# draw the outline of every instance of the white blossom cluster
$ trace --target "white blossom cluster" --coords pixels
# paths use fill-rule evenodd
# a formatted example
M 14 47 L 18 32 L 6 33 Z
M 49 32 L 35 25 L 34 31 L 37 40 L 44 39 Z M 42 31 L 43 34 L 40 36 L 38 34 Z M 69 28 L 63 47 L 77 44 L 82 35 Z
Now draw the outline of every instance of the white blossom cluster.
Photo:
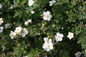
M 0 33 L 3 32 L 4 27 L 3 26 L 0 26 Z M 4 22 L 2 17 L 1 19 L 0 17 L 0 25 L 2 25 L 3 21 Z
M 0 33 L 3 32 L 4 27 L 3 26 L 0 26 Z M 0 17 L 0 25 L 2 25 L 3 21 L 4 22 L 2 17 L 1 19 Z M 0 10 L 2 8 L 2 4 L 0 4 Z
M 8 23 L 4 25 L 5 27 L 5 29 L 10 28 L 10 24 Z M 0 33 L 3 32 L 4 27 L 2 26 L 0 26 Z M 0 18 L 0 25 L 2 25 L 4 21 L 3 22 L 3 18 Z
M 45 11 L 47 12 L 43 12 L 43 19 L 49 21 L 51 20 L 52 16 L 50 12 L 51 11 Z M 35 1 L 33 0 L 29 0 L 28 3 L 28 4 L 30 7 L 34 5 Z M 49 6 L 53 6 L 53 4 L 57 1 L 53 0 L 51 1 L 49 1 Z M 33 10 L 29 11 L 32 13 L 30 14 L 34 14 L 34 11 Z
M 20 34 L 23 38 L 24 37 L 28 34 L 28 32 L 26 28 L 23 28 L 19 26 L 20 27 L 16 27 L 15 30 L 10 32 L 10 36 L 12 40 L 13 39 L 19 36 Z
M 51 20 L 52 16 L 50 11 L 45 11 L 47 12 L 43 12 L 43 19 L 49 21 Z M 53 4 L 57 1 L 53 0 L 51 1 L 49 1 L 49 6 L 53 6 Z
M 19 36 L 25 37 L 28 33 L 28 30 L 27 29 L 20 26 L 18 27 L 16 27 L 14 31 L 10 31 L 10 34 L 9 34 L 11 38 L 12 39 L 13 39 Z M 49 51 L 53 49 L 53 46 L 52 39 L 51 39 L 47 37 L 45 37 L 44 40 L 43 49 L 47 51 Z M 52 15 L 50 11 L 45 11 L 44 13 L 43 11 L 42 17 L 43 15 L 43 20 L 50 21 L 52 17 Z M 55 36 L 56 43 L 57 42 L 62 41 L 64 36 L 64 35 L 58 32 L 57 32 Z M 74 37 L 74 34 L 71 32 L 69 32 L 67 36 L 70 40 L 71 39 Z M 33 0 L 29 0 L 28 3 L 28 4 L 30 7 L 34 5 L 35 1 Z M 49 6 L 52 6 L 57 2 L 54 0 L 50 1 L 49 2 Z M 28 19 L 30 20 L 25 21 L 24 25 L 29 25 L 27 24 L 32 23 L 32 19 Z M 10 28 L 10 24 L 8 22 L 6 25 L 5 23 L 5 28 Z M 1 19 L 0 17 L 0 25 L 2 25 L 3 22 L 4 22 L 2 17 Z M 0 33 L 4 31 L 2 30 L 5 29 L 1 26 L 0 29 Z M 32 14 L 36 13 L 32 10 L 29 12 Z M 2 6 L 0 3 L 0 8 L 1 10 Z M 11 10 L 13 7 L 10 7 Z
M 28 3 L 29 6 L 31 6 L 36 2 L 33 0 L 29 0 Z M 49 1 L 49 6 L 53 6 L 54 3 L 55 5 L 56 0 L 51 0 L 53 1 Z
M 47 51 L 49 51 L 53 49 L 53 46 L 52 39 L 48 39 L 46 36 L 44 39 L 45 43 L 43 45 L 43 49 Z M 55 39 L 57 42 L 62 41 L 64 36 L 62 36 L 64 35 L 60 33 L 56 33 L 55 38 Z M 71 32 L 69 32 L 67 36 L 69 39 L 72 39 L 74 36 L 75 35 Z
M 57 42 L 60 41 L 64 40 L 63 39 L 63 34 L 57 33 L 56 32 L 55 38 Z M 69 32 L 67 36 L 70 40 L 71 39 L 74 37 L 74 34 L 71 32 Z
M 46 49 L 44 50 L 49 51 L 53 49 L 53 46 L 52 39 L 48 39 L 46 36 L 44 39 L 45 43 L 43 45 L 43 49 Z

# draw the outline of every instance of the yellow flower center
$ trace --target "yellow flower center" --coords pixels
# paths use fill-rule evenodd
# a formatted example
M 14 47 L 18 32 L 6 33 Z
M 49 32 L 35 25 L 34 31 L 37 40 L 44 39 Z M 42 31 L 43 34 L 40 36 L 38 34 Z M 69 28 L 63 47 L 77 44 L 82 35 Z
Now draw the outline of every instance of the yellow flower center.
M 19 31 L 19 29 L 16 30 Z
M 0 20 L 0 24 L 2 21 L 3 20 Z
M 14 36 L 12 33 L 11 36 Z
M 33 4 L 33 2 L 30 3 Z
M 9 26 L 10 25 L 5 26 L 8 28 Z
M 57 36 L 57 38 L 62 38 L 59 36 Z
M 51 45 L 47 45 L 48 49 L 50 46 Z
M 45 15 L 47 17 L 50 15 Z
M 69 36 L 72 37 L 72 35 Z

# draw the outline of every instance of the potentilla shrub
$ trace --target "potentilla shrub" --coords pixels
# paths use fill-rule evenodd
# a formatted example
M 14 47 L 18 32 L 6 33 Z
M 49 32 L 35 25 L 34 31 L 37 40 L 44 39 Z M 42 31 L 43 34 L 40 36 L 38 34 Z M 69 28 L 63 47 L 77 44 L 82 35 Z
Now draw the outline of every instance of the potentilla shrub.
M 86 2 L 82 0 L 0 0 L 0 57 L 75 57 L 86 56 Z

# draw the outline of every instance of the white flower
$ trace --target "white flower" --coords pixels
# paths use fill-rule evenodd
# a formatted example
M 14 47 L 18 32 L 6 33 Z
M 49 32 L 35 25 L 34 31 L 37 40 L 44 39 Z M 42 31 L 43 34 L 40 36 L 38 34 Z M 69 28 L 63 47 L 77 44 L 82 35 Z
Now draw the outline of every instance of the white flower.
M 32 23 L 32 19 L 27 20 L 24 24 L 27 25 L 30 23 Z
M 31 6 L 35 3 L 34 2 L 33 0 L 29 0 L 28 5 Z
M 0 10 L 2 8 L 2 4 L 0 4 Z
M 71 32 L 69 32 L 67 36 L 69 39 L 72 39 L 74 36 L 75 35 Z
M 49 6 L 51 6 L 57 1 L 53 0 L 51 1 L 49 1 Z
M 76 54 L 75 52 L 75 56 L 77 57 L 81 57 L 82 54 L 79 50 Z
M 28 25 L 30 23 L 27 21 L 23 24 Z
M 27 28 L 23 28 L 20 34 L 21 35 L 23 36 L 21 37 L 25 37 L 28 33 L 29 32 L 25 29 Z
M 0 18 L 0 25 L 4 22 L 2 18 Z
M 36 13 L 32 10 L 30 11 L 32 15 L 33 14 Z
M 16 27 L 15 31 L 18 35 L 21 31 L 22 29 L 22 27 Z
M 10 24 L 8 22 L 6 25 L 5 23 L 5 28 L 10 28 Z
M 53 49 L 53 45 L 52 40 L 47 38 L 46 36 L 44 39 L 45 43 L 43 45 L 43 49 L 46 49 L 44 50 L 49 51 Z
M 57 41 L 62 41 L 63 40 L 62 37 L 63 39 L 63 34 L 57 33 L 55 36 L 56 41 L 59 42 Z
M 45 43 L 52 43 L 52 40 L 47 38 L 46 36 L 44 39 Z
M 10 9 L 13 9 L 14 6 L 12 5 L 11 4 Z
M 12 40 L 14 37 L 16 37 L 16 33 L 12 31 L 11 30 L 10 36 Z
M 47 51 L 49 51 L 53 49 L 53 47 L 52 43 L 44 43 L 43 48 L 44 49 Z
M 5 28 L 1 27 L 0 28 L 0 33 L 4 31 L 2 30 Z
M 50 11 L 47 11 L 43 13 L 43 19 L 49 21 L 50 21 L 51 17 L 52 19 L 52 14 L 51 16 Z

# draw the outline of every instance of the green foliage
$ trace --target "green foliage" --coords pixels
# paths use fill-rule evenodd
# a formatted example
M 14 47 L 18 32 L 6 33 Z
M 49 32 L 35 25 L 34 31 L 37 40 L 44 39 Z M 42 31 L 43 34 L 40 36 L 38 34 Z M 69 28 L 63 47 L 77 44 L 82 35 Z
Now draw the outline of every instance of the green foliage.
M 28 57 L 35 57 L 39 56 L 39 55 L 41 51 L 39 53 L 38 49 L 31 49 L 30 54 L 29 52 Z
M 34 5 L 30 7 L 28 4 L 28 1 L 30 0 L 0 0 L 0 4 L 2 4 L 2 9 L 1 7 L 0 12 L 2 12 L 2 14 L 0 14 L 0 18 L 3 18 L 4 22 L 1 26 L 5 27 L 4 25 L 8 23 L 10 23 L 10 28 L 4 29 L 5 30 L 1 33 L 0 34 L 0 56 L 5 57 L 22 57 L 26 56 L 31 57 L 44 57 L 46 54 L 49 57 L 74 57 L 76 52 L 78 51 L 82 51 L 84 54 L 85 57 L 86 55 L 86 25 L 85 27 L 86 21 L 86 2 L 85 2 L 81 0 L 56 0 L 56 3 L 53 4 L 53 6 L 49 6 L 49 1 L 51 0 L 33 0 L 35 1 Z M 14 31 L 16 27 L 20 26 L 27 29 L 28 30 L 28 34 L 24 37 L 18 36 L 17 38 L 13 39 L 11 39 L 10 35 L 9 37 L 10 31 Z M 44 41 L 44 37 L 48 37 L 52 39 L 54 45 L 54 49 L 48 52 L 46 51 L 42 48 Z M 43 15 L 41 14 L 46 11 L 50 11 L 52 15 L 52 17 L 50 21 L 47 21 L 43 20 Z M 63 41 L 59 42 L 56 42 L 55 39 L 55 34 L 58 32 L 64 34 Z M 69 31 L 74 33 L 74 38 L 70 40 L 69 40 L 67 36 Z M 32 19 L 32 23 L 29 23 L 27 26 L 24 24 L 28 19 Z M 34 10 L 36 12 L 33 14 L 31 14 L 30 10 Z

